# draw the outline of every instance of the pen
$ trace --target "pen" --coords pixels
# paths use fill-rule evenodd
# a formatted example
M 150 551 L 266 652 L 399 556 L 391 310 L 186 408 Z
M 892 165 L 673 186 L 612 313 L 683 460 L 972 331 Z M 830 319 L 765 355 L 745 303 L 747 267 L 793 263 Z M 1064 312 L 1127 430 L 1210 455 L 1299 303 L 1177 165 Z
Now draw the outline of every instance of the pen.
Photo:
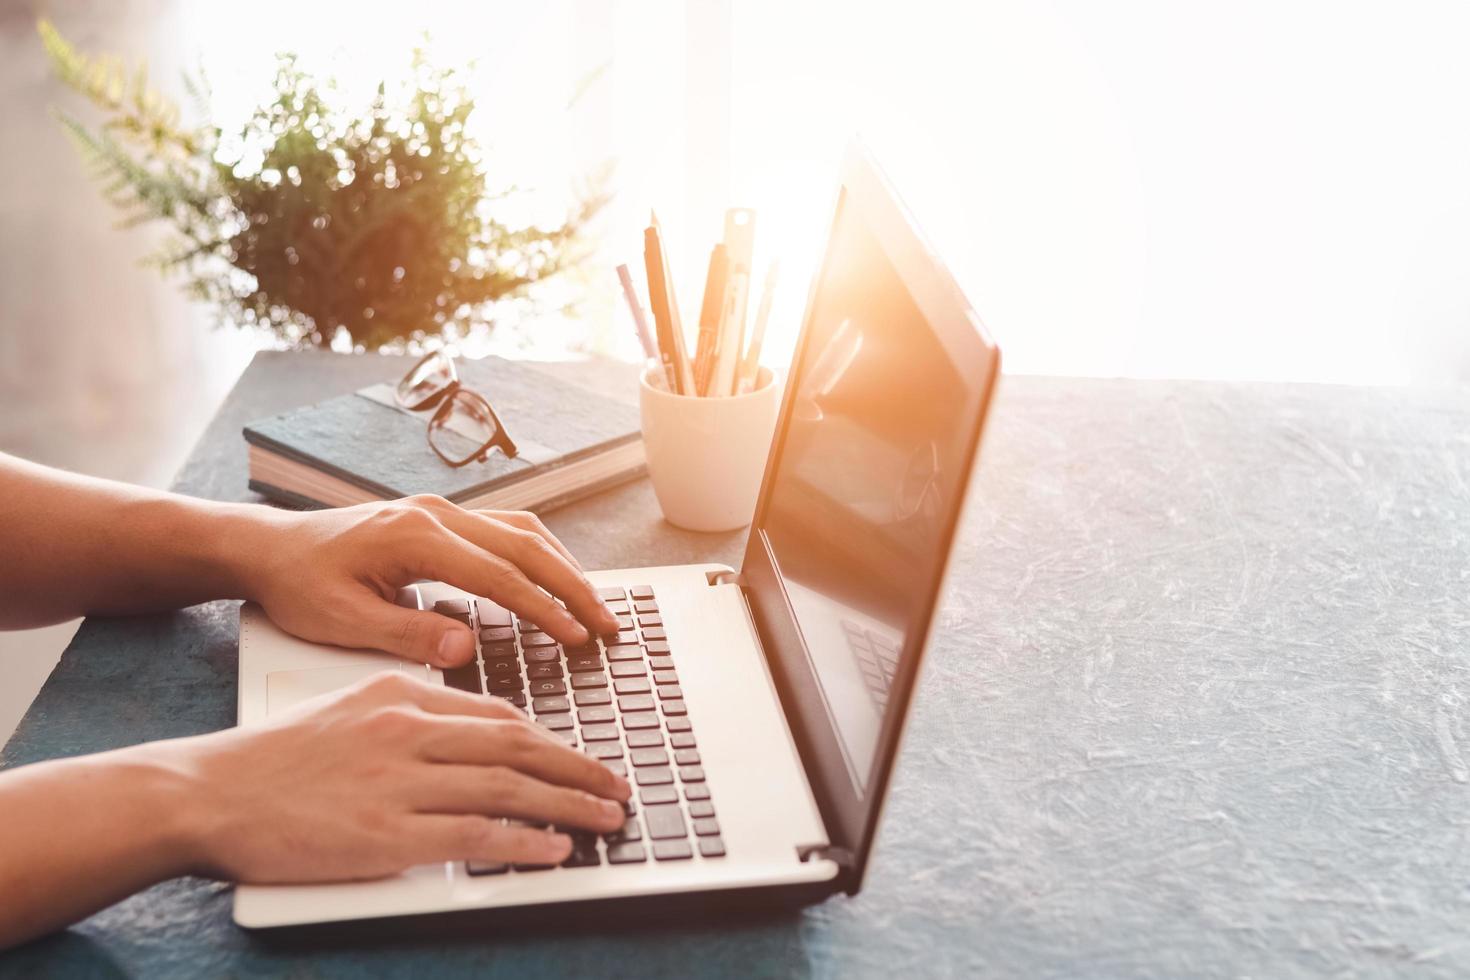
M 740 367 L 737 393 L 748 392 L 753 388 L 759 372 L 759 356 L 770 313 L 779 272 L 779 262 L 774 261 L 770 264 L 763 286 L 763 291 L 752 330 L 750 343 Z
M 663 365 L 669 390 L 676 394 L 695 395 L 693 377 L 688 360 L 677 302 L 656 216 L 651 213 L 651 224 L 645 231 L 645 262 L 660 358 Z
M 633 318 L 638 338 L 646 357 L 652 360 L 659 360 L 658 348 L 650 332 L 644 311 L 638 299 L 627 264 L 619 264 L 616 269 L 624 295 Z
M 711 252 L 700 317 L 694 369 L 696 393 L 702 396 L 722 394 L 726 392 L 711 391 L 710 386 L 716 358 L 719 351 L 721 329 L 729 267 L 726 249 L 723 244 L 716 244 Z
M 735 395 L 738 388 L 738 368 L 743 347 L 747 298 L 755 231 L 755 212 L 747 208 L 733 208 L 726 211 L 723 239 L 729 261 L 729 274 L 717 338 L 715 365 L 709 393 L 718 397 Z

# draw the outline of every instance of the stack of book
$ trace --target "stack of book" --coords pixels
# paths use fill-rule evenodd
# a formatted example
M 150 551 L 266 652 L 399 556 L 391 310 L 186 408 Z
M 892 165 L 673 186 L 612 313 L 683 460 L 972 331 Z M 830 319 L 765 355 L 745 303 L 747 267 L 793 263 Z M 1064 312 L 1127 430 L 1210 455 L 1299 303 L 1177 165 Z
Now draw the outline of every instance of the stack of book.
M 431 492 L 469 508 L 544 511 L 640 476 L 646 469 L 637 409 L 557 378 L 528 364 L 490 357 L 460 364 L 461 381 L 486 396 L 521 451 L 514 460 L 493 452 L 483 461 L 453 469 L 438 458 L 426 439 L 427 413 L 410 413 L 396 406 L 391 393 L 398 377 L 386 375 L 382 384 L 257 421 L 243 430 L 249 450 L 249 488 L 278 502 L 300 508 L 338 506 Z

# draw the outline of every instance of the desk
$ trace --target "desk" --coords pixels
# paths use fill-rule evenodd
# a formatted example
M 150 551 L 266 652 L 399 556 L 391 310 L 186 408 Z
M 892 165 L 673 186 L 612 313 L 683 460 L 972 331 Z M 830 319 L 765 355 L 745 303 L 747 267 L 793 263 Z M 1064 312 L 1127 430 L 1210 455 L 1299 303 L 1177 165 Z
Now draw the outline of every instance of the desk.
M 1004 382 L 866 890 L 786 918 L 610 934 L 590 927 L 554 934 L 282 953 L 232 926 L 228 885 L 180 879 L 138 895 L 66 932 L 0 958 L 0 972 L 84 972 L 137 975 L 508 976 L 1256 975 L 1399 972 L 1453 977 L 1470 968 L 1470 393 L 1217 383 L 1008 378 Z M 235 720 L 235 607 L 216 602 L 170 615 L 86 621 L 2 756 L 5 766 L 226 727 Z M 249 419 L 375 381 L 393 370 L 378 357 L 260 354 L 180 475 L 180 491 L 229 500 L 246 496 L 241 426 Z M 645 481 L 547 515 L 549 525 L 592 567 L 739 559 L 744 536 L 683 534 L 662 522 Z

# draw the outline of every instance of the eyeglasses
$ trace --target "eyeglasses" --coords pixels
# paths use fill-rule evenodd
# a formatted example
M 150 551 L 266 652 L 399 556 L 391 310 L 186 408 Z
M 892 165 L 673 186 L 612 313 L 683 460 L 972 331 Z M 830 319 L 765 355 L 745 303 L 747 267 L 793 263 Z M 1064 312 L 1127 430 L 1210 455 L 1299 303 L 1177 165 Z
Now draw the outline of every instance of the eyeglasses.
M 398 383 L 395 393 L 397 404 L 410 411 L 426 411 L 437 407 L 427 426 L 428 442 L 437 455 L 448 465 L 457 468 L 473 462 L 486 460 L 491 450 L 498 449 L 508 458 L 515 458 L 519 452 L 484 395 L 461 386 L 453 357 L 442 350 L 426 355 Z

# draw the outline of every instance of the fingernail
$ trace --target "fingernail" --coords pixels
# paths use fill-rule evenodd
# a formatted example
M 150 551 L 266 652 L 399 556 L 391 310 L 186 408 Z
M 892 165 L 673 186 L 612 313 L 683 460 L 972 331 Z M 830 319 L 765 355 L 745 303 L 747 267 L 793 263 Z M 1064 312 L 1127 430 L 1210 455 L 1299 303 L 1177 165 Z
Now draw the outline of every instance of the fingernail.
M 601 807 L 604 812 L 609 818 L 616 817 L 620 818 L 623 814 L 623 810 L 622 806 L 611 801 L 601 801 Z
M 571 839 L 568 835 L 557 833 L 549 834 L 549 847 L 553 856 L 559 855 L 563 857 L 570 853 L 572 845 Z
M 473 656 L 473 640 L 467 632 L 457 629 L 449 629 L 442 635 L 438 645 L 437 656 L 439 665 L 450 666 L 458 665 L 468 661 Z

